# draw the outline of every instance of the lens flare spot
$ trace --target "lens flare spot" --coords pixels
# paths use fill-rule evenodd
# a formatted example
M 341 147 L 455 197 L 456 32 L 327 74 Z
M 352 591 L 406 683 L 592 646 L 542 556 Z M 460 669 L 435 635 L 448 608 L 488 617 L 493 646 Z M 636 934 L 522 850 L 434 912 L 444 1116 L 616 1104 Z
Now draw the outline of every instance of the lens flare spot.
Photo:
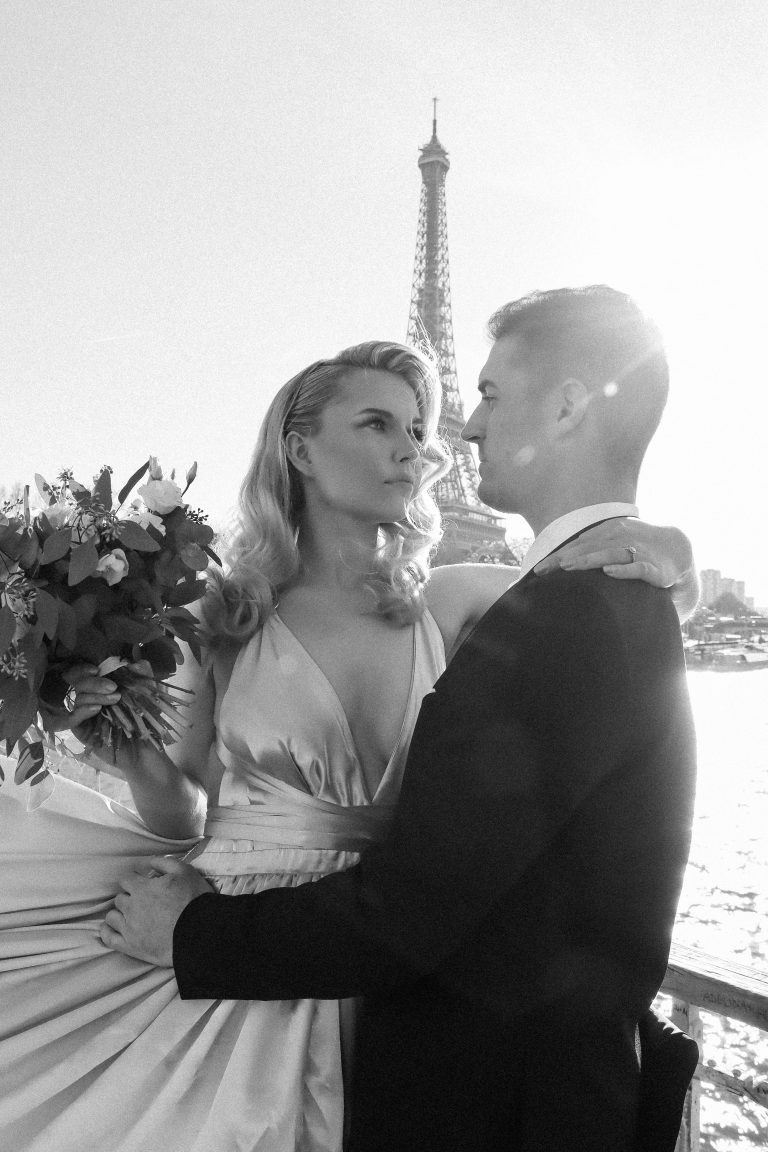
M 513 460 L 514 467 L 524 467 L 531 463 L 536 454 L 535 448 L 531 445 L 526 445 L 517 452 Z
M 612 398 L 616 396 L 618 392 L 618 386 L 616 382 L 609 382 L 604 386 L 603 391 L 605 398 Z

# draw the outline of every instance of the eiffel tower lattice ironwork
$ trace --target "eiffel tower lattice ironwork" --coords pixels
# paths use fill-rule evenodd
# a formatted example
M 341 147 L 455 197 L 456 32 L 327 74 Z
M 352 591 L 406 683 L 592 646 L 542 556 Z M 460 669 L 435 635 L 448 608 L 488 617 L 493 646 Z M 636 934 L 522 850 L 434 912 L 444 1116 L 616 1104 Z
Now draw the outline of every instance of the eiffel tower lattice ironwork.
M 459 561 L 486 543 L 503 544 L 505 532 L 503 520 L 479 500 L 477 493 L 478 474 L 470 445 L 461 439 L 460 432 L 465 420 L 457 379 L 451 305 L 445 189 L 446 174 L 450 166 L 447 152 L 437 138 L 435 99 L 432 138 L 420 151 L 418 163 L 422 176 L 418 229 L 407 337 L 408 345 L 419 347 L 428 342 L 437 354 L 442 391 L 441 435 L 450 448 L 453 459 L 451 469 L 436 485 L 435 496 L 444 518 L 445 533 L 437 559 L 442 563 Z

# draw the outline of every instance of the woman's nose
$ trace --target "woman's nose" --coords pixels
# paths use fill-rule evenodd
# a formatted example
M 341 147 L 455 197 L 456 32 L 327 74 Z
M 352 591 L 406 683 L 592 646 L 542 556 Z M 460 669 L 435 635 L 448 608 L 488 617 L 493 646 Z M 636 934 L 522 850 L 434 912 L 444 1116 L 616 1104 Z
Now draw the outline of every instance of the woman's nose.
M 406 434 L 402 441 L 398 446 L 398 459 L 406 461 L 417 459 L 420 454 L 420 448 L 418 443 L 412 435 Z

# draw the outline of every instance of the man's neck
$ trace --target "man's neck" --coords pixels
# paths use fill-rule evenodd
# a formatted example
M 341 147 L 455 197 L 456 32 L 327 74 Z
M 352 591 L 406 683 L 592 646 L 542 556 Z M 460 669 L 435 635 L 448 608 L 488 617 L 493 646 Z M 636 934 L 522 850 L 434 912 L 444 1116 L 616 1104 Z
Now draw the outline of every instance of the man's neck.
M 614 477 L 600 482 L 591 481 L 587 483 L 574 482 L 566 487 L 560 487 L 550 492 L 541 494 L 542 498 L 536 502 L 536 506 L 527 510 L 519 509 L 520 513 L 527 521 L 537 537 L 548 525 L 573 511 L 594 505 L 613 503 L 636 504 L 636 483 L 627 479 L 619 479 Z

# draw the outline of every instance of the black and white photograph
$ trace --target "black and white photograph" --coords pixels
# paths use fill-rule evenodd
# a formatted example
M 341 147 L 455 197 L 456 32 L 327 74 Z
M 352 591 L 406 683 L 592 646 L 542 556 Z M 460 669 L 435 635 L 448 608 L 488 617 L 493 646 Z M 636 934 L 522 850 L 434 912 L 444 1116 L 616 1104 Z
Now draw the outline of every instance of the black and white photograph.
M 0 1149 L 4 1152 L 756 1152 L 768 1145 L 768 592 L 766 509 L 768 242 L 768 13 L 763 0 L 476 0 L 290 0 L 4 0 L 0 7 L 0 261 Z

